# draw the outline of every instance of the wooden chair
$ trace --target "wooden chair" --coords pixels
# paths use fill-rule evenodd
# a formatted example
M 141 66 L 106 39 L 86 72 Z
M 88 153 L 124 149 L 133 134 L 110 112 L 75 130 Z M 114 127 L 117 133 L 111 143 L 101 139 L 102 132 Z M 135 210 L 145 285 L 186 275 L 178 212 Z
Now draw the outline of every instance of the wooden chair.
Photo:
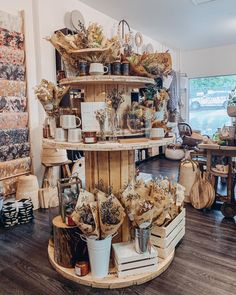
M 56 163 L 50 164 L 46 163 L 42 163 L 45 168 L 43 179 L 43 183 L 45 183 L 45 180 L 47 180 L 49 184 L 53 186 L 54 181 L 53 170 L 54 167 L 60 167 L 62 172 L 62 178 L 67 178 L 71 176 L 71 172 L 69 166 L 72 162 L 73 161 L 69 160 L 63 163 Z

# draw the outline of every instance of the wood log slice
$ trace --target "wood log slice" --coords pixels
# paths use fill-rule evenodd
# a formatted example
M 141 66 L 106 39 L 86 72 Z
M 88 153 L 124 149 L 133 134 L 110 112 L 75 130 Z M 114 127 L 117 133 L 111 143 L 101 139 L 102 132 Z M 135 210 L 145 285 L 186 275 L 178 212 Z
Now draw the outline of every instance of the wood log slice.
M 87 248 L 85 242 L 82 241 L 80 237 L 81 232 L 77 226 L 68 226 L 62 222 L 61 216 L 58 216 L 53 219 L 53 226 L 54 248 L 54 258 L 55 262 L 61 266 L 68 268 L 73 268 L 75 265 L 77 260 L 87 260 Z

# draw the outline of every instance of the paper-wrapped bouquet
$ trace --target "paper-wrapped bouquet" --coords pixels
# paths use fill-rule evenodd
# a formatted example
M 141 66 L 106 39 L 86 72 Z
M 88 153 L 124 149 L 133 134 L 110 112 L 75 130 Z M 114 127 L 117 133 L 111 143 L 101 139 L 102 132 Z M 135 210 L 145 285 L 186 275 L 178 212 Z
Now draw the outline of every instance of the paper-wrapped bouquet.
M 112 194 L 106 194 L 103 192 L 98 190 L 93 194 L 81 189 L 80 195 L 74 212 L 72 214 L 72 218 L 75 223 L 86 236 L 89 237 L 93 236 L 97 239 L 104 239 L 110 235 L 114 235 L 122 224 L 125 216 L 125 211 L 118 199 Z
M 184 187 L 177 183 L 173 183 L 168 179 L 160 179 L 158 180 L 152 180 L 146 184 L 143 180 L 136 181 L 132 181 L 121 193 L 121 201 L 125 208 L 128 216 L 131 222 L 133 227 L 146 228 L 152 225 L 160 226 L 168 223 L 176 217 L 181 211 L 184 199 Z

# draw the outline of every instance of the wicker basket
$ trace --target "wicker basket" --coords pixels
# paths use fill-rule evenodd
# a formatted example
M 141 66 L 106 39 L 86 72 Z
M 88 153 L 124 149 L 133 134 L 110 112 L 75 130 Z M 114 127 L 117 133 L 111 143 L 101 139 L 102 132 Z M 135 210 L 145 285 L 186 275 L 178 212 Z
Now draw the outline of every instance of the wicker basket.
M 228 116 L 232 117 L 236 117 L 236 105 L 228 105 L 227 108 L 227 112 Z

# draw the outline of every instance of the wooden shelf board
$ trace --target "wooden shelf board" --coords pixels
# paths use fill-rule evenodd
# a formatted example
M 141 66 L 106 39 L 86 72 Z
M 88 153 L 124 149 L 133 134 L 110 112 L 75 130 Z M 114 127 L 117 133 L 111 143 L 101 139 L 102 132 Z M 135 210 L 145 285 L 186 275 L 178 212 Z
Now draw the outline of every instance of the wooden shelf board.
M 53 148 L 70 150 L 91 151 L 113 151 L 136 150 L 146 148 L 150 148 L 160 146 L 164 146 L 169 144 L 173 142 L 173 138 L 162 138 L 164 139 L 156 140 L 150 140 L 143 142 L 138 142 L 138 138 L 136 143 L 133 142 L 129 143 L 110 142 L 108 141 L 105 143 L 88 144 L 80 143 L 58 142 L 54 140 L 50 139 L 43 139 L 43 147 L 46 148 Z
M 89 76 L 85 76 L 71 77 L 63 79 L 60 81 L 60 85 L 69 86 L 87 85 L 90 84 L 128 84 L 137 87 L 145 87 L 145 85 L 149 84 L 153 84 L 155 83 L 154 79 L 150 78 L 142 77 L 130 76 L 126 76 L 106 75 L 93 75 Z
M 87 276 L 81 277 L 77 276 L 74 271 L 74 268 L 65 268 L 58 265 L 54 260 L 54 249 L 49 243 L 48 250 L 49 260 L 54 269 L 60 274 L 64 277 L 79 284 L 80 284 L 96 288 L 104 288 L 109 289 L 122 288 L 135 285 L 139 285 L 149 281 L 157 277 L 163 273 L 167 269 L 171 263 L 174 257 L 174 251 L 165 259 L 158 259 L 159 261 L 156 271 L 148 273 L 141 274 L 129 276 L 124 278 L 118 278 L 113 270 L 106 278 L 100 279 L 92 279 L 91 274 L 85 275 Z

